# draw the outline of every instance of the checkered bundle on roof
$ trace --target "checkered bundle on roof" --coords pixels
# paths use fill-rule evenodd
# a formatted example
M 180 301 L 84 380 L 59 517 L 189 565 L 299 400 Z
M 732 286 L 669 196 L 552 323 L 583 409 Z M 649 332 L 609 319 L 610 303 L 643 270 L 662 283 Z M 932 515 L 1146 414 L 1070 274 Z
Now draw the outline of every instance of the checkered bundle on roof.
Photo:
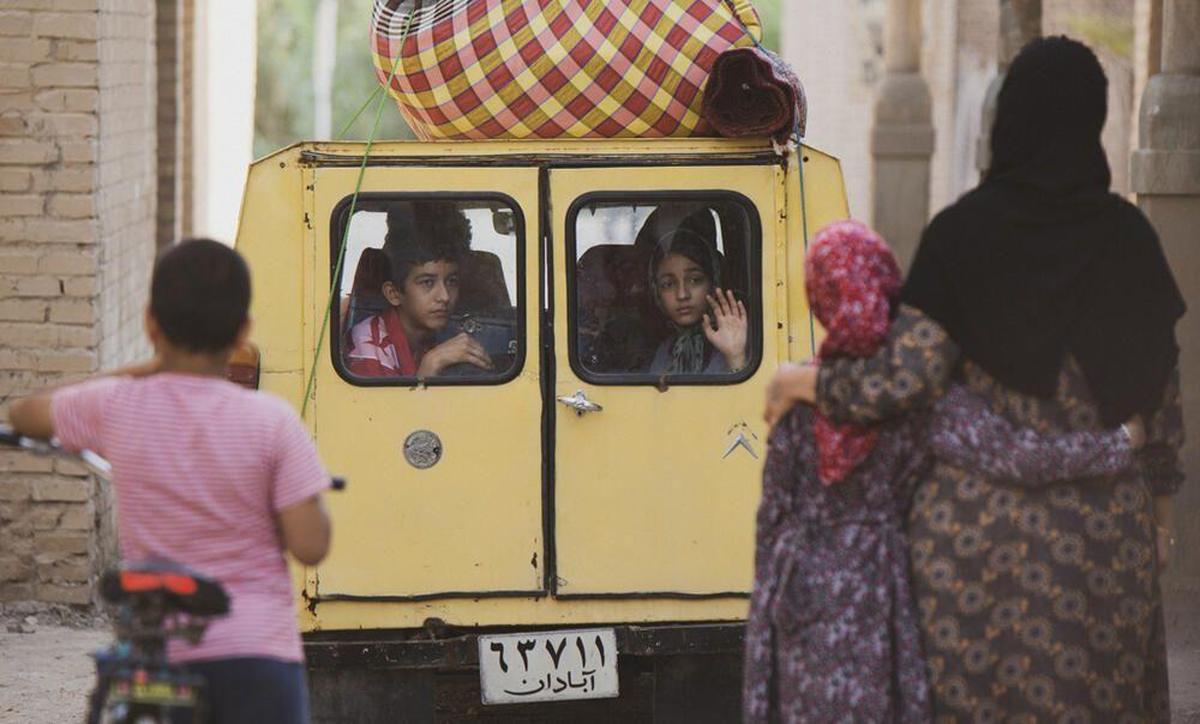
M 412 129 L 423 140 L 456 139 L 590 137 L 660 137 L 716 135 L 701 116 L 702 94 L 714 61 L 725 49 L 753 46 L 761 36 L 760 20 L 748 0 L 393 0 L 376 0 L 372 20 L 373 57 L 380 82 L 391 80 L 389 90 Z

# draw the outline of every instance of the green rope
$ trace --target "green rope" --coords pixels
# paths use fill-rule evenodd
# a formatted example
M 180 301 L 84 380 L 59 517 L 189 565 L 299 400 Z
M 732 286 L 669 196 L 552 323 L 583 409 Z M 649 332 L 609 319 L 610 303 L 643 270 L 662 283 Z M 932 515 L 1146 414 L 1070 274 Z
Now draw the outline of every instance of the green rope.
M 378 84 L 376 88 L 342 128 L 335 137 L 336 140 L 343 140 L 351 128 L 366 109 L 376 98 L 383 90 L 383 84 Z
M 809 229 L 807 213 L 807 201 L 805 183 L 805 154 L 803 142 L 800 133 L 798 117 L 793 131 L 797 146 L 797 163 L 799 178 L 800 206 L 802 226 L 803 245 L 806 253 L 808 248 L 809 240 Z M 815 329 L 814 316 L 810 311 L 809 317 L 810 337 L 810 348 L 815 356 L 817 348 L 815 341 Z
M 301 412 L 301 418 L 305 417 L 314 391 L 316 372 L 324 344 L 338 289 L 337 280 L 341 279 L 350 228 L 350 221 L 353 217 L 364 178 L 369 156 L 374 144 L 388 95 L 379 93 L 384 88 L 390 88 L 402 62 L 404 45 L 416 12 L 409 14 L 399 40 L 397 56 L 387 80 L 375 93 L 379 95 L 374 122 L 365 146 L 354 190 L 346 217 L 346 223 L 339 249 L 334 275 L 335 283 L 331 285 L 330 293 L 307 382 Z

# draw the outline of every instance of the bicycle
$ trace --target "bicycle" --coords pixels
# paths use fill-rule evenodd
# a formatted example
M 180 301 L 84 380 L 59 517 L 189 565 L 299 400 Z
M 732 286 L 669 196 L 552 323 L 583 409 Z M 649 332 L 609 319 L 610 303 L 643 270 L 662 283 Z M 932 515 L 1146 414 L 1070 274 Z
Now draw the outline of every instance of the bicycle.
M 201 640 L 210 619 L 229 612 L 229 598 L 220 584 L 173 563 L 163 561 L 127 564 L 102 576 L 100 589 L 103 600 L 116 607 L 114 623 L 116 639 L 109 649 L 94 654 L 97 668 L 97 685 L 91 696 L 88 723 L 132 722 L 138 724 L 206 721 L 205 680 L 182 666 L 169 664 L 166 653 L 168 640 L 179 638 L 194 644 Z
M 229 597 L 219 582 L 169 560 L 125 563 L 101 576 L 100 591 L 102 599 L 116 609 L 113 621 L 115 640 L 109 647 L 92 655 L 96 662 L 97 682 L 89 698 L 88 724 L 158 724 L 205 721 L 207 710 L 204 679 L 181 665 L 170 664 L 167 655 L 168 641 L 178 639 L 199 643 L 211 619 L 229 612 Z M 107 460 L 87 449 L 77 454 L 65 451 L 54 442 L 25 437 L 0 424 L 0 444 L 39 454 L 74 459 L 98 476 L 111 480 L 112 470 Z M 334 477 L 332 486 L 336 491 L 345 488 L 345 480 Z
M 100 582 L 101 599 L 115 607 L 114 624 L 115 639 L 111 646 L 92 655 L 96 663 L 97 683 L 89 698 L 88 724 L 146 724 L 205 721 L 204 680 L 167 660 L 167 641 L 176 638 L 199 642 L 211 618 L 229 612 L 229 598 L 219 583 L 166 560 L 122 564 L 118 569 L 104 573 Z M 63 450 L 53 442 L 22 436 L 0 425 L 0 444 L 40 454 L 75 459 L 96 475 L 111 479 L 111 466 L 100 455 L 86 450 L 74 455 Z

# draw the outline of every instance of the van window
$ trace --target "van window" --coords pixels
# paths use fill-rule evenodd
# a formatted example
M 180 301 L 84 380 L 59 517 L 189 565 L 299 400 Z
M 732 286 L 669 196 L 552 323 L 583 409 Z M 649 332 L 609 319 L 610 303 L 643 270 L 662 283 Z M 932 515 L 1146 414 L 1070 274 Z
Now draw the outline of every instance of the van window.
M 597 384 L 692 384 L 733 383 L 750 377 L 761 357 L 761 323 L 759 270 L 760 224 L 751 201 L 733 193 L 656 195 L 591 195 L 573 204 L 568 219 L 571 272 L 572 367 L 581 378 Z
M 349 198 L 338 205 L 331 223 L 334 265 L 347 223 L 349 230 L 341 276 L 335 280 L 340 307 L 335 317 L 333 354 L 338 372 L 349 382 L 362 385 L 412 385 L 419 380 L 434 384 L 495 384 L 515 377 L 523 359 L 523 223 L 518 206 L 506 197 L 465 198 L 458 195 L 432 196 L 361 194 L 352 218 L 347 218 Z

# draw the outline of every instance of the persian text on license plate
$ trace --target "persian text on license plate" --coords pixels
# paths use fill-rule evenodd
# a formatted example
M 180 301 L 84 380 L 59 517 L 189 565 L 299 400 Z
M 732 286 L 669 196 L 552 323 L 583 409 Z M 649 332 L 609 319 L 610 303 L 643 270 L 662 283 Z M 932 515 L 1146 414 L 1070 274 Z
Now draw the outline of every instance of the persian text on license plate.
M 478 640 L 482 698 L 483 704 L 500 704 L 594 698 L 612 698 L 618 696 L 617 654 L 614 629 L 587 629 L 480 636 Z

